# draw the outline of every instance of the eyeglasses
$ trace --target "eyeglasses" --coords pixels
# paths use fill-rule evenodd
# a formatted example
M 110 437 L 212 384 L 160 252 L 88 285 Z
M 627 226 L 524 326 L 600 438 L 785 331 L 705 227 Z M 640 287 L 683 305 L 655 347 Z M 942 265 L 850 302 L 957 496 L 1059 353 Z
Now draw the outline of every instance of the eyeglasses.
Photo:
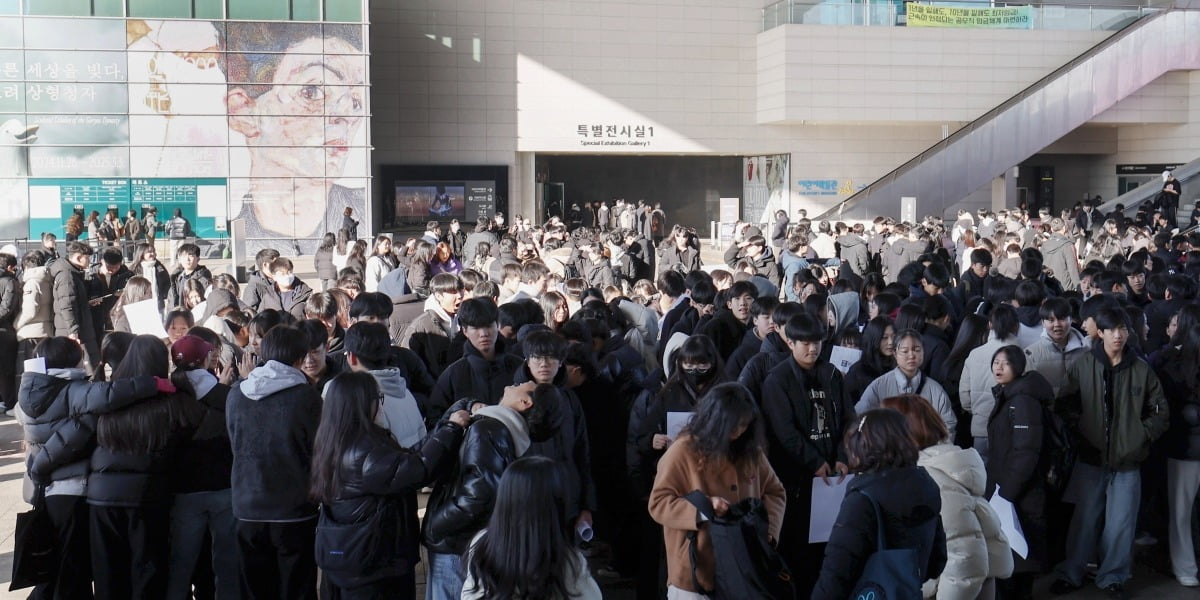
M 560 361 L 560 359 L 556 357 L 552 356 L 538 355 L 534 355 L 529 357 L 530 362 L 547 364 L 548 363 L 555 363 Z

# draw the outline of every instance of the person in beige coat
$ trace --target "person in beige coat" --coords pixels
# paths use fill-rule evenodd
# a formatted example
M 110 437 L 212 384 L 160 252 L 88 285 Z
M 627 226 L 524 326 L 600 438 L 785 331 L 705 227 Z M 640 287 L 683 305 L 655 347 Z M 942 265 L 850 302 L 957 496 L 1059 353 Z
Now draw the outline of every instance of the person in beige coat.
M 992 356 L 999 348 L 1012 344 L 1017 344 L 1017 336 L 1021 325 L 1016 312 L 1012 306 L 1001 304 L 993 308 L 989 320 L 991 330 L 987 342 L 971 351 L 965 360 L 959 384 L 959 397 L 963 410 L 971 412 L 971 433 L 974 440 L 974 448 L 985 461 L 988 453 L 987 426 L 995 401 L 991 391 L 995 384 L 991 368 Z
M 760 413 L 746 388 L 736 383 L 724 383 L 716 386 L 701 399 L 692 421 L 669 447 L 659 462 L 656 478 L 648 500 L 651 518 L 663 526 L 668 568 L 668 600 L 700 600 L 706 598 L 693 582 L 688 531 L 697 531 L 696 579 L 705 590 L 713 589 L 716 571 L 715 558 L 707 530 L 699 525 L 699 510 L 685 497 L 696 489 L 710 497 L 715 514 L 722 515 L 744 498 L 761 498 L 768 514 L 768 533 L 772 543 L 779 537 L 786 502 L 785 489 L 767 461 L 764 427 Z
M 926 581 L 923 587 L 923 597 L 941 600 L 991 600 L 995 598 L 995 580 L 1012 576 L 1014 562 L 1008 540 L 1001 530 L 999 517 L 985 498 L 987 475 L 983 461 L 974 449 L 962 449 L 946 442 L 948 433 L 937 412 L 919 396 L 906 395 L 885 399 L 881 406 L 896 410 L 906 416 L 913 439 L 921 449 L 917 464 L 925 469 L 938 486 L 942 502 L 941 516 L 946 536 L 947 563 L 939 578 Z

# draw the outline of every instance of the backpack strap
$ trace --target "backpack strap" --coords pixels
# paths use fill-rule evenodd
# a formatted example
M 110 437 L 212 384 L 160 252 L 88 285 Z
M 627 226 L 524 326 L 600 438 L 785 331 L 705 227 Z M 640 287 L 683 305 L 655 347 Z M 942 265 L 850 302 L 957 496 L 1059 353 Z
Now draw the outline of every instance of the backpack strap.
M 925 387 L 928 380 L 928 376 L 923 373 L 919 371 L 921 379 L 920 383 L 914 393 L 916 395 L 921 396 L 922 392 Z M 873 499 L 871 503 L 874 503 Z
M 871 504 L 877 521 L 877 551 L 886 551 L 885 530 L 883 515 L 877 502 L 868 494 L 864 491 L 858 490 Z
M 698 529 L 686 531 L 686 535 L 689 542 L 689 552 L 692 581 L 696 592 L 703 595 L 711 595 L 712 591 L 704 588 L 700 583 L 697 576 L 697 561 Z M 710 521 L 716 518 L 711 501 L 707 495 L 697 489 L 683 497 L 697 508 L 699 515 Z

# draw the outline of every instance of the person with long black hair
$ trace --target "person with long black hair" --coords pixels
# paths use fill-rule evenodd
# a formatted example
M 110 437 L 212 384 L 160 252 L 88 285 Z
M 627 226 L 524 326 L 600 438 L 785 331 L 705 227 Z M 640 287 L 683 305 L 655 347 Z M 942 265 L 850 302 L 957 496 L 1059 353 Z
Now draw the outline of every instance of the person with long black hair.
M 89 383 L 82 367 L 83 351 L 78 343 L 66 337 L 51 337 L 40 342 L 33 350 L 32 357 L 44 360 L 46 373 L 27 371 L 23 374 L 18 394 L 18 419 L 25 430 L 27 478 L 45 494 L 45 507 L 56 529 L 56 573 L 53 581 L 36 587 L 33 598 L 89 599 L 93 597 L 88 528 L 90 509 L 86 501 L 90 457 L 85 453 L 82 457 L 71 448 L 94 448 L 97 415 L 158 394 L 156 380 L 152 377 L 138 377 L 111 383 Z
M 419 559 L 419 528 L 417 518 L 417 491 L 432 480 L 439 469 L 456 455 L 471 416 L 465 411 L 456 411 L 430 435 L 411 449 L 400 446 L 385 429 L 375 423 L 383 397 L 375 377 L 366 372 L 345 372 L 332 379 L 325 390 L 321 419 L 314 441 L 310 490 L 313 499 L 322 504 L 320 526 L 328 525 L 374 527 L 385 541 L 366 564 L 345 565 L 330 561 L 322 554 L 317 561 L 323 572 L 323 597 L 329 600 L 381 598 L 415 599 L 415 567 Z
M 1167 456 L 1167 481 L 1169 514 L 1168 539 L 1173 572 L 1178 582 L 1185 587 L 1198 587 L 1196 559 L 1191 523 L 1192 512 L 1200 485 L 1200 365 L 1200 324 L 1192 324 L 1187 330 L 1178 332 L 1174 339 L 1179 341 L 1179 345 L 1170 347 L 1163 352 L 1157 369 L 1169 407 L 1170 423 L 1165 437 Z
M 747 498 L 759 498 L 766 508 L 768 519 L 768 538 L 773 541 L 779 539 L 786 503 L 784 487 L 768 463 L 763 418 L 747 390 L 738 383 L 724 383 L 712 387 L 699 402 L 695 416 L 663 456 L 649 500 L 650 516 L 662 526 L 667 552 L 668 598 L 680 600 L 702 598 L 703 591 L 713 589 L 716 567 L 708 532 L 701 524 L 697 508 L 685 496 L 697 490 L 709 497 L 714 513 L 719 516 L 726 514 L 732 506 Z M 690 532 L 696 532 L 695 571 L 692 567 Z
M 599 600 L 603 595 L 589 572 L 585 558 L 573 544 L 574 532 L 567 513 L 566 488 L 560 464 L 546 457 L 530 456 L 515 461 L 506 469 L 497 489 L 495 507 L 487 527 L 474 537 L 468 556 L 462 596 L 464 600 L 516 598 Z
M 862 351 L 860 359 L 848 369 L 844 379 L 846 398 L 857 400 L 874 380 L 895 367 L 894 350 L 895 329 L 889 317 L 881 315 L 869 320 L 863 330 L 860 347 Z
M 87 493 L 91 508 L 90 525 L 91 560 L 96 596 L 102 598 L 154 599 L 166 597 L 169 549 L 170 481 L 175 468 L 174 453 L 192 434 L 202 415 L 191 386 L 181 380 L 174 385 L 161 385 L 159 395 L 100 416 L 97 425 L 97 448 L 92 452 Z M 138 335 L 131 344 L 127 355 L 113 374 L 113 380 L 142 376 L 166 378 L 169 372 L 168 352 L 161 340 L 151 335 Z

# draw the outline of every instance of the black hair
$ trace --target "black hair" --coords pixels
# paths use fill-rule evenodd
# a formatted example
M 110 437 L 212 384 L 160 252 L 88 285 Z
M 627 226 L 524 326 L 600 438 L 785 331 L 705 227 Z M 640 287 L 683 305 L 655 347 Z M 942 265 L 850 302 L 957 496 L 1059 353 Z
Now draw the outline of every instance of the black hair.
M 46 369 L 65 369 L 78 367 L 84 356 L 83 351 L 79 343 L 67 337 L 60 336 L 47 338 L 38 343 L 34 350 L 34 356 L 44 358 Z
M 506 468 L 496 490 L 494 507 L 485 531 L 471 549 L 465 569 L 474 581 L 474 586 L 463 591 L 473 592 L 482 591 L 481 598 L 571 598 L 571 584 L 587 566 L 573 546 L 573 529 L 569 521 L 567 480 L 560 464 L 542 456 L 527 456 L 516 461 Z
M 547 441 L 555 435 L 561 426 L 566 409 L 563 405 L 564 401 L 555 384 L 545 383 L 536 386 L 531 395 L 532 406 L 522 414 L 528 428 L 530 440 L 535 443 Z
M 970 261 L 972 265 L 976 264 L 980 264 L 991 267 L 993 263 L 992 253 L 984 248 L 976 248 L 970 252 Z
M 785 335 L 789 341 L 819 342 L 823 341 L 828 333 L 826 325 L 807 313 L 803 313 L 794 316 L 789 319 L 785 326 Z
M 723 382 L 724 363 L 711 338 L 701 335 L 691 335 L 671 354 L 666 359 L 671 366 L 669 379 L 660 392 L 660 396 L 666 392 L 668 387 L 673 385 L 677 386 L 684 385 L 684 372 L 682 366 L 684 362 L 699 364 L 707 363 L 712 365 L 709 375 L 704 381 L 700 382 L 703 388 L 715 383 Z
M 320 421 L 315 434 L 313 444 L 309 493 L 313 500 L 323 503 L 330 503 L 340 496 L 343 490 L 343 482 L 341 477 L 343 458 L 353 444 L 378 432 L 378 427 L 374 422 L 375 413 L 378 409 L 380 391 L 375 378 L 368 373 L 348 371 L 335 376 L 328 384 L 323 395 Z M 407 453 L 413 450 L 400 450 Z
M 787 322 L 792 316 L 805 313 L 805 309 L 802 304 L 790 301 L 779 303 L 771 314 L 771 320 L 776 326 L 777 330 L 781 330 L 785 327 Z
M 1045 287 L 1039 280 L 1027 279 L 1019 283 L 1016 287 L 1014 293 L 1014 298 L 1020 306 L 1025 307 L 1040 306 L 1047 296 Z
M 97 445 L 115 453 L 142 455 L 157 452 L 167 447 L 177 431 L 198 422 L 203 412 L 186 377 L 175 379 L 177 391 L 138 402 L 116 411 L 101 415 L 97 422 Z M 126 355 L 111 376 L 114 381 L 142 376 L 168 377 L 170 365 L 167 348 L 160 339 L 151 335 L 139 335 L 132 340 Z
M 364 292 L 357 295 L 351 302 L 348 313 L 350 317 L 356 319 L 365 317 L 383 320 L 389 318 L 394 310 L 391 298 L 385 294 L 377 292 Z
M 894 322 L 897 333 L 902 330 L 912 330 L 919 333 L 924 331 L 926 326 L 925 312 L 922 305 L 914 303 L 903 304 Z
M 123 251 L 119 248 L 113 247 L 107 247 L 101 253 L 101 260 L 107 265 L 122 265 L 124 261 Z
M 457 315 L 458 320 L 461 327 L 483 328 L 498 324 L 499 316 L 496 304 L 489 299 L 476 297 L 465 300 L 461 303 Z
M 726 290 L 727 292 L 725 300 L 726 303 L 735 298 L 745 295 L 749 295 L 752 299 L 758 297 L 758 290 L 756 286 L 749 281 L 735 281 L 731 287 Z
M 1013 370 L 1015 377 L 1020 378 L 1025 372 L 1027 364 L 1025 353 L 1018 345 L 1007 345 L 998 349 L 993 353 L 992 360 L 993 364 L 997 356 L 1003 354 L 1011 366 Z
M 316 292 L 310 295 L 304 306 L 304 312 L 306 317 L 332 321 L 336 319 L 339 309 L 338 303 L 331 292 Z
M 989 318 L 991 329 L 995 334 L 996 339 L 1006 339 L 1014 337 L 1019 333 L 1021 324 L 1016 309 L 1009 304 L 1001 304 L 994 307 Z
M 1095 316 L 1096 325 L 1099 330 L 1110 330 L 1123 327 L 1127 329 L 1132 330 L 1125 312 L 1119 308 L 1115 307 L 1104 308 L 1097 312 Z
M 100 346 L 100 363 L 94 366 L 93 381 L 105 381 L 106 377 L 105 370 L 106 366 L 115 371 L 119 366 L 123 358 L 128 352 L 129 347 L 136 336 L 132 333 L 120 331 L 113 331 L 105 335 Z
M 369 370 L 379 369 L 387 366 L 391 349 L 390 337 L 386 326 L 380 323 L 364 322 L 356 323 L 346 330 L 343 345 L 345 352 L 353 354 L 358 361 Z
M 886 316 L 890 318 L 892 313 L 900 308 L 902 302 L 901 298 L 892 293 L 884 292 L 880 292 L 873 297 L 872 301 L 876 305 L 879 316 Z
M 923 278 L 927 284 L 931 285 L 940 289 L 945 289 L 949 287 L 951 279 L 949 270 L 942 264 L 938 262 L 932 262 L 924 268 Z
M 691 298 L 693 304 L 708 305 L 714 304 L 717 291 L 711 280 L 700 280 L 692 287 Z
M 691 438 L 690 443 L 706 467 L 711 468 L 724 464 L 744 469 L 763 459 L 766 446 L 763 419 L 754 399 L 744 385 L 731 382 L 716 385 L 699 400 L 694 419 L 683 429 Z M 744 431 L 735 438 L 734 434 L 743 426 Z
M 1056 297 L 1051 297 L 1044 300 L 1039 309 L 1039 316 L 1043 321 L 1051 318 L 1060 319 L 1071 317 L 1072 313 L 1070 302 L 1064 298 Z
M 298 322 L 296 328 L 306 335 L 307 346 L 307 350 L 312 351 L 324 345 L 328 345 L 328 330 L 321 321 L 313 319 L 309 319 Z
M 894 327 L 889 317 L 881 315 L 868 321 L 863 330 L 860 345 L 862 353 L 860 360 L 864 362 L 864 366 L 872 373 L 879 375 L 895 367 L 894 357 L 880 353 L 880 348 L 885 337 L 887 328 Z
M 269 361 L 274 360 L 288 366 L 294 366 L 306 357 L 309 350 L 309 339 L 306 333 L 293 326 L 280 325 L 272 328 L 263 336 L 259 346 L 259 361 L 264 364 Z
M 530 358 L 536 356 L 544 356 L 556 358 L 561 361 L 566 356 L 567 346 L 567 341 L 557 334 L 548 330 L 532 331 L 526 336 L 521 343 L 525 358 Z
M 260 338 L 264 337 L 266 333 L 275 327 L 285 323 L 282 317 L 283 312 L 272 309 L 268 309 L 260 312 L 251 319 L 247 325 L 249 332 Z
M 952 308 L 950 301 L 943 295 L 939 294 L 925 297 L 921 307 L 926 321 L 936 321 L 945 317 L 951 314 Z
M 954 343 L 946 360 L 947 364 L 956 367 L 966 360 L 971 351 L 987 342 L 988 336 L 988 320 L 978 314 L 967 314 L 962 321 L 958 329 Z
M 1005 304 L 1011 301 L 1016 287 L 1016 282 L 1010 279 L 1003 277 L 992 277 L 987 290 L 986 298 L 993 306 Z
M 780 304 L 779 300 L 776 298 L 766 296 L 757 298 L 752 302 L 750 310 L 750 316 L 752 320 L 760 316 L 771 316 Z
M 1080 317 L 1081 323 L 1089 319 L 1095 319 L 1100 311 L 1110 308 L 1116 308 L 1120 305 L 1115 298 L 1107 294 L 1100 294 L 1092 297 L 1083 302 L 1080 308 Z

